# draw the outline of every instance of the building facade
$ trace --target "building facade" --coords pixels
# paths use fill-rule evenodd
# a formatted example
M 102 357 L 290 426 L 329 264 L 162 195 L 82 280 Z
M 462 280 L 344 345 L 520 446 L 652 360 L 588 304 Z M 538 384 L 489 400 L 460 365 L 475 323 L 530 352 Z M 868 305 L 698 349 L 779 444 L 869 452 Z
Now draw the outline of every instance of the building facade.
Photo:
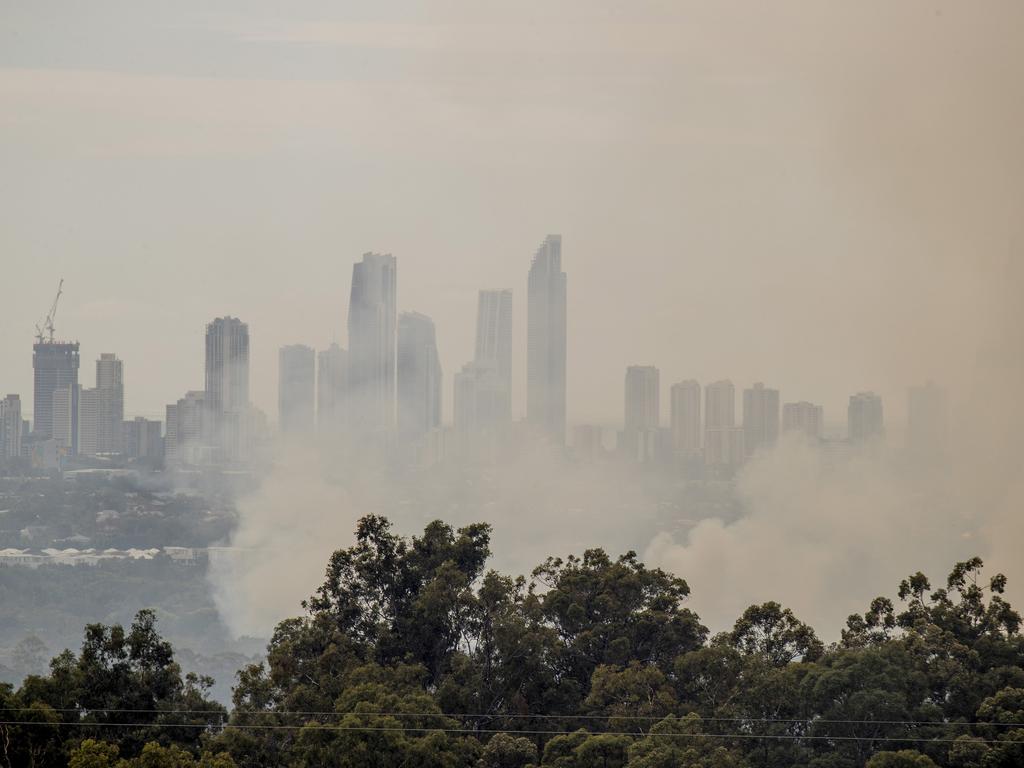
M 756 451 L 773 447 L 778 439 L 780 419 L 780 407 L 779 390 L 766 388 L 763 383 L 759 382 L 744 390 L 743 409 L 744 447 L 747 456 L 752 456 Z
M 23 425 L 20 396 L 16 394 L 8 394 L 0 403 L 0 458 L 8 459 L 20 457 L 22 452 Z
M 822 439 L 824 424 L 822 407 L 808 402 L 802 401 L 800 402 L 784 404 L 782 411 L 782 429 L 783 433 L 797 432 L 802 433 L 808 437 L 816 439 Z
M 853 443 L 865 442 L 881 438 L 884 434 L 884 417 L 881 397 L 872 392 L 862 392 L 850 396 L 848 407 L 848 439 Z
M 399 316 L 397 340 L 397 422 L 399 433 L 406 439 L 417 440 L 425 434 L 440 427 L 442 415 L 442 371 L 439 359 L 434 322 L 427 316 L 414 312 L 404 312 Z
M 343 433 L 347 422 L 346 411 L 348 405 L 346 397 L 347 387 L 348 353 L 336 343 L 332 343 L 328 348 L 318 353 L 317 370 L 317 429 L 320 434 L 339 436 Z
M 212 320 L 207 326 L 205 340 L 205 378 L 204 401 L 209 413 L 204 420 L 204 429 L 208 430 L 210 442 L 217 450 L 218 458 L 228 461 L 237 461 L 247 456 L 246 423 L 249 405 L 250 347 L 248 326 L 239 319 L 226 316 Z
M 353 265 L 353 269 L 348 319 L 349 349 L 348 394 L 351 404 L 351 427 L 360 432 L 386 430 L 394 426 L 397 375 L 396 322 L 397 263 L 395 257 L 389 254 L 365 253 L 361 261 Z
M 505 390 L 505 404 L 503 418 L 511 421 L 512 371 L 512 325 L 513 301 L 512 292 L 508 290 L 483 290 L 479 291 L 474 360 L 478 364 L 495 367 L 498 378 Z
M 34 387 L 33 392 L 33 424 L 34 434 L 39 440 L 54 437 L 54 422 L 53 413 L 54 393 L 59 389 L 67 389 L 72 395 L 70 419 L 75 425 L 65 447 L 71 449 L 77 442 L 77 404 L 79 360 L 79 343 L 49 342 L 44 341 L 33 344 Z
M 701 386 L 696 380 L 688 380 L 672 385 L 670 392 L 670 417 L 673 451 L 683 456 L 691 456 L 701 453 Z
M 118 453 L 122 451 L 122 427 L 124 419 L 124 392 L 123 363 L 114 353 L 102 353 L 96 363 L 96 388 L 99 394 L 99 411 L 97 422 L 96 448 L 98 453 Z
M 534 256 L 528 276 L 527 347 L 527 420 L 558 444 L 564 444 L 566 423 L 567 291 L 567 275 L 562 269 L 562 241 L 560 235 L 548 235 Z

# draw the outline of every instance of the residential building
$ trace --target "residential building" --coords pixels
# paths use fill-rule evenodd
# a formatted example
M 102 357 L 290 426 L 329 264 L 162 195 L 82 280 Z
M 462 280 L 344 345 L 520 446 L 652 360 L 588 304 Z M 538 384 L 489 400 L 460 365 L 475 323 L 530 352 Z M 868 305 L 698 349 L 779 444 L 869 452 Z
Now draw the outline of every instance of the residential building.
M 772 447 L 777 441 L 779 432 L 780 412 L 779 390 L 766 388 L 763 383 L 759 382 L 744 390 L 743 409 L 744 445 L 747 456 L 751 456 L 759 450 Z

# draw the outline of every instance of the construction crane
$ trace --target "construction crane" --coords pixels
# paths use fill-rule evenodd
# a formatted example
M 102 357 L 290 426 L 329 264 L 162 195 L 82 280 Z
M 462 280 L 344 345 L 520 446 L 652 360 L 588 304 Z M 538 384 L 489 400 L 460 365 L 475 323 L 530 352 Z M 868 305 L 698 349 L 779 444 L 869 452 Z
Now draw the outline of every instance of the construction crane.
M 57 311 L 59 299 L 62 294 L 63 278 L 61 278 L 58 286 L 58 290 L 52 304 L 48 314 L 41 324 L 36 324 L 36 337 L 38 343 L 44 343 L 44 331 L 48 336 L 48 343 L 54 343 L 55 333 L 55 327 L 54 323 Z

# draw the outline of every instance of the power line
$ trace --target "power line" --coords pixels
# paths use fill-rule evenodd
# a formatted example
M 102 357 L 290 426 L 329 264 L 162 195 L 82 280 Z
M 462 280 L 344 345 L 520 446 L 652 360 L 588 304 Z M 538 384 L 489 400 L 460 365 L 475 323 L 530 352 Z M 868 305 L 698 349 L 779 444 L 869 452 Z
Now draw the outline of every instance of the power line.
M 658 722 L 670 716 L 684 718 L 690 713 L 678 715 L 589 715 L 583 714 L 471 713 L 408 712 L 386 711 L 354 711 L 342 712 L 327 710 L 236 710 L 230 714 L 212 710 L 179 709 L 171 710 L 75 707 L 69 708 L 46 708 L 52 712 L 85 714 L 104 713 L 108 714 L 199 715 L 222 717 L 235 715 L 254 716 L 333 716 L 338 717 L 350 715 L 390 717 L 427 717 L 461 719 L 528 719 L 551 720 L 624 720 Z M 1024 727 L 1024 722 L 988 722 L 858 719 L 791 718 L 724 717 L 697 715 L 702 722 L 745 722 L 799 724 L 906 725 L 918 726 L 957 727 L 987 726 L 996 727 Z M 26 707 L 0 708 L 0 712 L 21 712 L 38 711 L 38 708 Z
M 499 734 L 548 736 L 575 735 L 578 731 L 562 730 L 524 730 L 453 728 L 402 726 L 372 726 L 317 724 L 291 725 L 273 724 L 251 725 L 224 725 L 221 730 L 271 731 L 303 729 L 338 732 L 395 732 L 420 734 L 437 733 L 472 735 L 495 735 Z M 729 733 L 651 732 L 644 734 L 626 731 L 603 731 L 586 734 L 595 736 L 604 735 L 638 738 L 691 738 L 756 739 L 799 741 L 864 741 L 900 743 L 954 743 L 958 739 L 950 738 L 897 737 L 873 737 L 842 735 L 806 735 Z M 67 723 L 0 721 L 0 725 L 11 726 L 32 726 L 56 728 L 68 726 L 135 729 L 170 728 L 211 728 L 211 724 L 175 723 L 99 723 L 79 721 Z M 976 738 L 973 743 L 998 744 L 1024 744 L 1024 740 L 1008 739 L 988 739 Z

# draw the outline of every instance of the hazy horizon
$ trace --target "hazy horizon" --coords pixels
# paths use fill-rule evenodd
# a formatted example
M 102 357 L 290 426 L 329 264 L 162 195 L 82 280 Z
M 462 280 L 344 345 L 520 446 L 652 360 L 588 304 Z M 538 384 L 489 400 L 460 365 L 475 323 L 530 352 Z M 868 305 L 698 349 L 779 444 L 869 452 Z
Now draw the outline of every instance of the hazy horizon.
M 739 390 L 758 380 L 781 390 L 783 400 L 822 403 L 827 423 L 843 423 L 848 394 L 867 389 L 882 394 L 891 428 L 904 420 L 906 387 L 933 379 L 952 390 L 954 409 L 968 409 L 989 358 L 1003 353 L 1023 315 L 1012 299 L 1021 235 L 1024 108 L 1020 100 L 1022 8 L 1008 1 L 973 8 L 945 2 L 822 4 L 795 1 L 764 7 L 738 3 L 525 3 L 511 9 L 461 2 L 350 5 L 344 12 L 319 2 L 293 5 L 285 17 L 264 4 L 179 4 L 164 12 L 121 1 L 83 6 L 8 4 L 0 37 L 0 158 L 11 180 L 0 192 L 5 285 L 0 390 L 19 393 L 31 411 L 31 342 L 61 277 L 66 279 L 56 329 L 82 343 L 82 383 L 90 384 L 97 355 L 113 351 L 125 361 L 126 413 L 158 415 L 187 390 L 202 388 L 204 324 L 226 313 L 248 322 L 252 336 L 252 399 L 276 420 L 277 350 L 284 344 L 343 345 L 352 264 L 366 251 L 390 252 L 398 258 L 398 307 L 434 318 L 443 369 L 445 421 L 451 420 L 451 376 L 472 357 L 477 290 L 504 287 L 514 291 L 514 416 L 524 413 L 526 275 L 533 252 L 547 233 L 562 233 L 569 288 L 568 421 L 618 424 L 622 414 L 622 380 L 627 364 L 653 364 L 661 368 L 663 419 L 669 383 L 731 378 Z

